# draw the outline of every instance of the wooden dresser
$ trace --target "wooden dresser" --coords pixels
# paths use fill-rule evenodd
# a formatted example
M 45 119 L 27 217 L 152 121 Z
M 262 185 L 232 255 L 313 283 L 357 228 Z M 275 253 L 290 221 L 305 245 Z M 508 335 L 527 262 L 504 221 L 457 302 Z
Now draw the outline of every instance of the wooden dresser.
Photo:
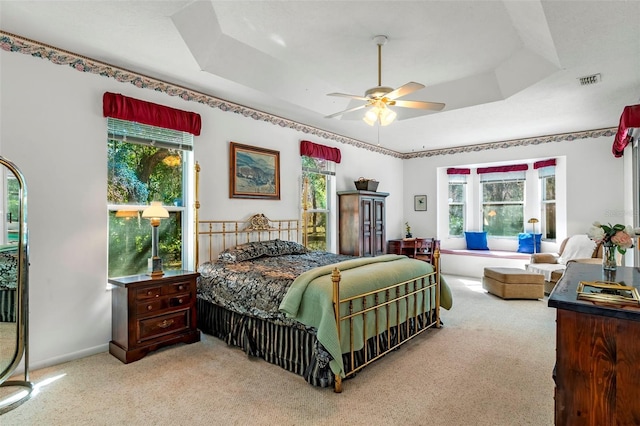
M 633 306 L 607 306 L 577 299 L 577 288 L 580 281 L 613 281 L 640 288 L 640 273 L 637 268 L 619 267 L 615 275 L 603 276 L 601 265 L 574 263 L 569 263 L 566 270 L 549 297 L 548 305 L 557 309 L 557 329 L 556 366 L 554 370 L 555 390 L 555 424 L 560 425 L 640 425 L 640 308 Z
M 200 333 L 197 329 L 196 318 L 196 281 L 199 273 L 184 271 L 165 271 L 164 277 L 152 278 L 148 275 L 138 275 L 109 279 L 109 283 L 113 285 L 112 294 L 112 340 L 109 345 L 109 352 L 126 364 L 140 359 L 150 352 L 162 347 L 182 342 L 191 343 L 200 341 Z
M 361 256 L 377 256 L 385 253 L 386 249 L 385 199 L 390 194 L 379 192 L 354 190 L 338 192 L 339 216 L 339 253 L 348 255 Z

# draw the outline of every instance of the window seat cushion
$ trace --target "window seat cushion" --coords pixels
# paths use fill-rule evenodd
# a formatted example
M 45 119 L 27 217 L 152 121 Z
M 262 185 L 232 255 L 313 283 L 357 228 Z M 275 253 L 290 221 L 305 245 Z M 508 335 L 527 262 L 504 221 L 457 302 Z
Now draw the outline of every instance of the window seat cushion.
M 527 260 L 531 258 L 530 254 L 516 252 L 510 251 L 486 250 L 478 250 L 456 249 L 441 249 L 440 252 L 442 254 L 447 254 L 468 256 L 487 257 L 495 258 L 516 259 L 523 259 Z

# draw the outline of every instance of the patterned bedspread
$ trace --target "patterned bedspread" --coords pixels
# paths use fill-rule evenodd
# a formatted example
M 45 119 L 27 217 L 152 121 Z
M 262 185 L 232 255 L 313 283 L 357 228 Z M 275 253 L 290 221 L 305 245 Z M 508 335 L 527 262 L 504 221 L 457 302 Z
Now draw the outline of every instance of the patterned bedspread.
M 198 271 L 201 275 L 198 280 L 198 297 L 238 313 L 272 321 L 279 324 L 302 326 L 297 321 L 286 318 L 284 314 L 279 311 L 279 306 L 285 295 L 295 278 L 303 272 L 318 267 L 354 258 L 352 256 L 342 255 L 319 251 L 312 251 L 302 254 L 289 254 L 277 256 L 267 256 L 236 262 L 207 262 L 201 265 Z

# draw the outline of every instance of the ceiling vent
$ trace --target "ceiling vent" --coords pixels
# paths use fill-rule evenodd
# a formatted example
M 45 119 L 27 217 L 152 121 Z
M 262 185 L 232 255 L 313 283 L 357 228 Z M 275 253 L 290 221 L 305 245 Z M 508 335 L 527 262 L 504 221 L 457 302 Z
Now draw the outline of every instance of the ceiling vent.
M 599 83 L 601 80 L 601 74 L 597 73 L 599 74 L 588 75 L 590 76 L 584 76 L 579 78 L 580 85 L 584 86 L 586 85 L 590 85 Z

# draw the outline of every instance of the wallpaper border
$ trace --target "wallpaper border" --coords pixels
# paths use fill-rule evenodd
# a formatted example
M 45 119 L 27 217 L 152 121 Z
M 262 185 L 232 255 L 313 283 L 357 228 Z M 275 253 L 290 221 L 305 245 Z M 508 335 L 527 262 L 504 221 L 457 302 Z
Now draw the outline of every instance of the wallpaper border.
M 606 136 L 615 136 L 617 127 L 537 137 L 485 143 L 451 148 L 429 150 L 407 153 L 401 153 L 348 137 L 300 123 L 209 95 L 96 60 L 26 38 L 0 30 L 0 48 L 8 52 L 16 52 L 47 60 L 58 65 L 67 65 L 78 71 L 90 73 L 114 79 L 122 83 L 129 83 L 138 87 L 161 92 L 171 96 L 177 96 L 185 100 L 199 103 L 228 112 L 236 113 L 255 120 L 267 122 L 271 124 L 382 154 L 402 159 L 407 159 L 464 153 L 556 142 L 569 141 Z

